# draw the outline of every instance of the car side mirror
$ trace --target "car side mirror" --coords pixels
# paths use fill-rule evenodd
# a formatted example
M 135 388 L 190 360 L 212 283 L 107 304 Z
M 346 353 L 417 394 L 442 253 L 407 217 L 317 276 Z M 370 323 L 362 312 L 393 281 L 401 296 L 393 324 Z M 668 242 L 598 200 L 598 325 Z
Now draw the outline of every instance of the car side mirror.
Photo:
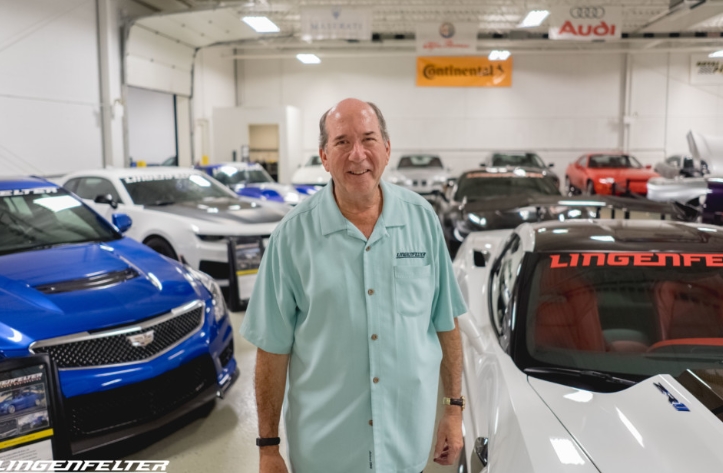
M 645 169 L 651 169 L 652 167 L 652 165 L 648 164 L 649 165 L 645 165 Z
M 100 194 L 102 195 L 97 195 L 94 200 L 95 203 L 106 204 L 110 205 L 114 210 L 118 207 L 118 203 L 114 200 L 111 194 Z
M 490 253 L 477 250 L 474 250 L 473 254 L 473 258 L 475 267 L 486 267 L 487 259 L 489 254 Z
M 481 167 L 486 167 L 486 163 L 483 162 L 478 165 Z
M 554 167 L 555 164 L 553 163 L 549 163 L 548 166 L 549 167 L 551 168 Z
M 113 213 L 112 216 L 112 222 L 116 227 L 120 233 L 124 233 L 132 226 L 132 221 L 131 217 L 126 214 L 122 213 Z

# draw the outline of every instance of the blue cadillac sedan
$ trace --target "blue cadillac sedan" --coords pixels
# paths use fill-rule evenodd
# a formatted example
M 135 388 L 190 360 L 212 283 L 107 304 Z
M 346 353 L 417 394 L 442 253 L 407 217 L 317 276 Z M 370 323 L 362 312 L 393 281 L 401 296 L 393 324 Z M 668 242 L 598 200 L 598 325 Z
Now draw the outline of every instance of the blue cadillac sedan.
M 35 353 L 47 353 L 57 366 L 66 424 L 73 454 L 80 454 L 159 427 L 222 396 L 239 375 L 233 353 L 232 329 L 221 291 L 211 277 L 162 256 L 151 249 L 121 234 L 133 224 L 125 214 L 115 214 L 113 226 L 64 189 L 39 178 L 0 179 L 0 358 L 20 357 Z

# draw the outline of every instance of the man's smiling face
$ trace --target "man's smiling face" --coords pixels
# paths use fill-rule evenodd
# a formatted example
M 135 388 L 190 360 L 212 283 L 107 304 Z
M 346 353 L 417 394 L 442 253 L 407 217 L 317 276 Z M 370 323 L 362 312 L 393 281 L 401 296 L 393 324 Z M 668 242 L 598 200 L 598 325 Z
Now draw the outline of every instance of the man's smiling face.
M 325 148 L 320 150 L 323 167 L 332 175 L 336 191 L 340 197 L 353 200 L 370 196 L 375 192 L 390 156 L 390 143 L 384 142 L 377 117 L 373 109 L 367 103 L 354 99 L 349 99 L 341 102 L 329 112 L 326 121 L 326 128 L 329 138 Z

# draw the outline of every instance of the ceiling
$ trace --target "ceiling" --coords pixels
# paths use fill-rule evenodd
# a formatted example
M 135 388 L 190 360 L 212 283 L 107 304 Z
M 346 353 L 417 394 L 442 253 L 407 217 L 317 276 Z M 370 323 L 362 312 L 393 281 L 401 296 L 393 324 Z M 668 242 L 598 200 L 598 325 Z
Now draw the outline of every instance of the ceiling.
M 629 38 L 607 45 L 546 40 L 548 24 L 544 22 L 540 27 L 523 29 L 516 27 L 529 10 L 558 6 L 587 5 L 621 5 L 621 2 L 606 1 L 586 2 L 567 0 L 477 0 L 342 0 L 255 0 L 233 1 L 201 0 L 134 0 L 156 11 L 154 15 L 135 20 L 135 26 L 195 48 L 224 44 L 252 54 L 292 51 L 301 49 L 331 52 L 336 49 L 342 51 L 398 50 L 413 52 L 416 23 L 442 20 L 479 23 L 480 50 L 492 43 L 507 47 L 515 44 L 521 49 L 544 49 L 617 48 L 624 47 L 644 49 L 723 47 L 723 0 L 627 0 L 623 5 L 624 31 Z M 352 43 L 341 41 L 318 41 L 311 44 L 300 39 L 302 8 L 309 6 L 328 6 L 333 5 L 364 7 L 373 9 L 373 27 L 375 41 Z M 280 34 L 259 35 L 239 19 L 248 15 L 267 16 L 281 28 Z

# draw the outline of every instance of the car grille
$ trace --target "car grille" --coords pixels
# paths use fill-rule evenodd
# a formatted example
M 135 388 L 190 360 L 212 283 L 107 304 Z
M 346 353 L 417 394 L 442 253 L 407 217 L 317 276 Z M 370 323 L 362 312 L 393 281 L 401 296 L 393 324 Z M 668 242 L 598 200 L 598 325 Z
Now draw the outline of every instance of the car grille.
M 86 333 L 37 342 L 30 347 L 34 353 L 48 353 L 59 368 L 78 368 L 138 362 L 152 358 L 170 349 L 182 341 L 203 324 L 204 305 L 199 302 L 185 310 L 181 310 L 177 313 L 165 314 L 142 323 L 120 327 L 93 334 Z M 148 343 L 144 346 L 133 346 L 131 339 L 134 335 L 141 340 L 135 342 L 139 345 Z
M 212 359 L 207 355 L 203 355 L 177 368 L 152 379 L 111 390 L 64 399 L 67 424 L 71 439 L 77 439 L 130 427 L 157 419 L 179 408 L 216 383 L 216 373 Z

